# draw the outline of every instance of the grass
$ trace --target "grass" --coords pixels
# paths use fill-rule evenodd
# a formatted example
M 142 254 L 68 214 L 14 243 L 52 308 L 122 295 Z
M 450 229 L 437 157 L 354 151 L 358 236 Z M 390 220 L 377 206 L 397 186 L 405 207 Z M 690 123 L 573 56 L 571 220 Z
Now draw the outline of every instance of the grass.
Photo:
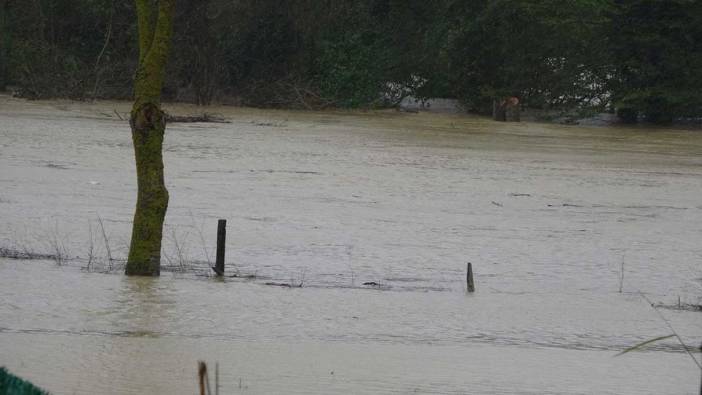
M 28 381 L 13 375 L 3 367 L 0 367 L 0 395 L 49 395 L 49 393 L 37 387 Z
M 114 259 L 113 259 L 111 250 L 108 237 L 102 219 L 98 213 L 97 217 L 101 232 L 103 239 L 108 261 L 108 270 L 112 270 L 112 263 Z M 91 233 L 91 239 L 92 237 L 92 231 Z
M 673 334 L 661 336 L 641 342 L 624 350 L 616 355 L 614 356 L 619 356 L 629 352 L 639 350 L 646 346 L 654 343 L 660 341 L 671 338 L 676 338 L 678 342 L 689 356 L 697 367 L 702 371 L 702 363 L 691 353 L 691 347 L 687 346 L 672 325 L 666 318 L 643 292 L 638 291 L 639 295 L 646 301 L 657 314 L 659 317 L 668 327 Z
M 55 262 L 56 264 L 60 266 L 68 259 L 69 255 L 68 251 L 65 245 L 65 238 L 61 231 L 59 227 L 58 220 L 56 220 L 46 233 L 44 239 L 48 244 L 51 253 L 49 254 Z
M 67 264 L 80 264 L 83 270 L 88 271 L 112 272 L 116 270 L 121 270 L 126 262 L 126 254 L 129 248 L 129 242 L 123 242 L 125 248 L 120 248 L 120 255 L 115 255 L 114 242 L 109 233 L 104 219 L 98 214 L 94 220 L 88 220 L 85 235 L 85 241 L 80 248 L 81 254 L 74 254 L 69 251 L 69 245 L 75 248 L 77 243 L 68 243 L 73 237 L 64 230 L 58 220 L 41 227 L 35 233 L 25 231 L 21 236 L 16 233 L 14 239 L 5 240 L 5 245 L 0 244 L 0 258 L 5 258 L 23 260 L 50 260 L 59 266 Z M 205 237 L 202 230 L 202 224 L 199 228 L 193 219 L 193 225 L 183 227 L 165 226 L 162 253 L 162 271 L 185 272 L 199 270 L 201 266 L 212 266 L 210 256 Z M 205 261 L 193 259 L 192 252 L 197 248 L 191 248 L 192 235 L 198 236 L 201 250 L 205 257 Z M 238 275 L 238 271 L 235 266 L 230 264 L 228 269 L 234 268 L 234 272 Z M 209 274 L 210 269 L 203 271 Z
M 181 233 L 178 232 L 176 227 L 167 227 L 168 231 L 166 232 L 167 240 L 170 244 L 172 251 L 168 252 L 164 249 L 162 254 L 169 266 L 170 266 L 181 272 L 185 272 L 192 267 L 191 263 L 192 261 L 188 258 L 189 248 L 189 232 Z

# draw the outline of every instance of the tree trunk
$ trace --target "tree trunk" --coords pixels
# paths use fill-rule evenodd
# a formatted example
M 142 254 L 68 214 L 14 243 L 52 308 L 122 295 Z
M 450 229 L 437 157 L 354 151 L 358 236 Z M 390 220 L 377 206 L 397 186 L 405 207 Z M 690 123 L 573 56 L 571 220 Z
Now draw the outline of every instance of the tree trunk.
M 158 276 L 160 272 L 160 259 L 163 224 L 168 204 L 169 197 L 164 181 L 162 149 L 166 123 L 160 103 L 166 62 L 171 40 L 175 0 L 159 0 L 157 11 L 149 0 L 136 0 L 139 34 L 139 64 L 135 78 L 135 100 L 131 114 L 130 123 L 135 154 L 138 191 L 129 253 L 125 273 L 129 275 L 139 275 Z
M 126 275 L 160 275 L 160 258 L 163 224 L 169 197 L 164 181 L 162 150 L 165 128 L 165 118 L 162 110 L 151 103 L 147 103 L 133 110 L 130 121 L 135 152 L 138 190 L 137 201 L 133 224 L 132 235 L 126 271 Z

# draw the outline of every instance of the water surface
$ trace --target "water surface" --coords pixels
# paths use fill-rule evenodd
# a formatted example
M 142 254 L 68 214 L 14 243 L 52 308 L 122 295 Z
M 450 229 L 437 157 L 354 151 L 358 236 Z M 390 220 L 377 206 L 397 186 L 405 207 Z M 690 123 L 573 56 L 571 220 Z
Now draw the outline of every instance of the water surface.
M 59 268 L 53 262 L 0 259 L 0 364 L 58 394 L 119 393 L 196 393 L 195 364 L 198 359 L 220 362 L 223 393 L 646 393 L 697 394 L 700 372 L 673 339 L 645 351 L 614 358 L 614 354 L 635 343 L 671 332 L 638 292 L 665 306 L 702 302 L 702 199 L 702 135 L 698 131 L 643 128 L 594 128 L 536 124 L 500 124 L 473 117 L 424 114 L 368 113 L 314 113 L 217 108 L 231 124 L 169 124 L 165 146 L 166 181 L 171 195 L 164 245 L 164 263 L 212 260 L 217 218 L 228 218 L 228 271 L 256 275 L 256 279 L 218 281 L 195 272 L 165 273 L 160 279 L 136 279 L 84 270 L 92 236 L 98 269 L 107 265 L 97 218 L 102 219 L 114 257 L 125 256 L 136 193 L 129 127 L 113 113 L 127 111 L 127 103 L 24 102 L 0 96 L 0 245 L 50 254 L 58 245 L 75 260 Z M 702 316 L 698 312 L 663 308 L 659 309 L 689 345 L 702 343 Z M 475 267 L 477 293 L 465 295 L 465 262 Z M 302 288 L 267 287 L 266 282 L 303 283 Z M 172 105 L 172 111 L 187 113 L 194 108 Z M 362 286 L 371 280 L 381 287 Z

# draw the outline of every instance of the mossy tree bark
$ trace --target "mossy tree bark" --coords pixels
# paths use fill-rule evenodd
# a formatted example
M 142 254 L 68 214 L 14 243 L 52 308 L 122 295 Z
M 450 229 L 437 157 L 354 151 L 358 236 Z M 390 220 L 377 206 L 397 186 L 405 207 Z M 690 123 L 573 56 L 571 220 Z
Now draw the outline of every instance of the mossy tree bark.
M 152 0 L 136 0 L 139 40 L 139 63 L 135 78 L 134 89 L 135 100 L 131 113 L 130 122 L 135 153 L 138 192 L 129 253 L 125 273 L 129 275 L 139 275 L 156 276 L 160 275 L 160 258 L 163 224 L 168 204 L 169 197 L 164 181 L 162 150 L 166 121 L 161 106 L 161 93 L 172 34 L 175 0 L 158 0 L 157 7 Z

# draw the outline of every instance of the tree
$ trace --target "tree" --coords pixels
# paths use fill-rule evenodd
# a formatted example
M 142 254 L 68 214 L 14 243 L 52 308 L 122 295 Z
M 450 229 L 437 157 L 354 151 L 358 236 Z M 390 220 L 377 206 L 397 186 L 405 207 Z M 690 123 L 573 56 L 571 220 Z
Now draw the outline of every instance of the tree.
M 455 22 L 449 35 L 450 77 L 457 97 L 463 100 L 469 109 L 480 112 L 489 112 L 495 100 L 499 103 L 512 96 L 518 97 L 522 103 L 531 107 L 544 108 L 584 106 L 601 102 L 604 95 L 604 78 L 607 74 L 605 59 L 598 54 L 606 52 L 601 31 L 607 22 L 606 13 L 609 7 L 608 0 L 497 0 L 459 3 L 450 9 L 450 15 L 454 15 Z
M 667 1 L 645 0 L 617 0 L 615 6 L 612 28 L 609 33 L 610 49 L 615 71 L 609 85 L 618 114 L 624 121 L 635 122 L 640 114 L 648 121 L 658 123 L 667 123 L 678 117 L 699 117 L 702 112 L 702 36 L 702 2 L 691 0 L 671 0 Z
M 163 224 L 168 204 L 169 197 L 164 181 L 162 150 L 166 121 L 164 113 L 161 108 L 161 93 L 173 27 L 175 0 L 159 0 L 156 6 L 149 0 L 136 0 L 139 43 L 139 60 L 134 83 L 134 104 L 131 112 L 130 123 L 135 154 L 138 190 L 129 254 L 125 272 L 129 275 L 147 275 L 156 276 L 160 274 L 160 258 Z

